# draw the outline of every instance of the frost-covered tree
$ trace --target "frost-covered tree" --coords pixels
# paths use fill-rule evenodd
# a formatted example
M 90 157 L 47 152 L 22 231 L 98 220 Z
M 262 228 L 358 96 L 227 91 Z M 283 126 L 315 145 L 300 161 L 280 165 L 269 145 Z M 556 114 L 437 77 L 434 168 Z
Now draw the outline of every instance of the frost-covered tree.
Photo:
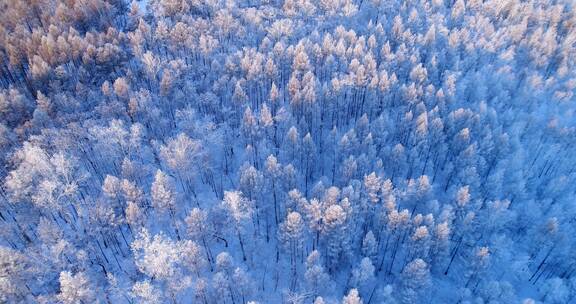
M 362 246 L 361 248 L 363 256 L 370 258 L 371 258 L 374 262 L 377 254 L 378 244 L 375 237 L 373 232 L 371 230 L 367 232 L 362 241 Z
M 175 243 L 164 235 L 159 234 L 152 237 L 147 230 L 142 230 L 138 235 L 136 239 L 131 246 L 135 256 L 136 265 L 140 271 L 153 278 L 161 279 L 167 279 L 173 277 L 177 272 L 177 264 L 180 260 L 178 248 Z
M 320 254 L 316 249 L 310 253 L 306 259 L 306 264 L 305 279 L 308 287 L 315 295 L 319 294 L 324 286 L 329 283 L 330 276 L 326 272 L 320 260 Z
M 27 289 L 30 286 L 26 282 L 30 273 L 30 266 L 28 261 L 26 261 L 26 256 L 9 248 L 0 247 L 0 270 L 2 274 L 0 278 L 0 289 L 1 293 L 0 300 L 7 302 L 14 302 L 26 300 L 28 294 Z
M 431 284 L 428 266 L 422 259 L 415 259 L 407 265 L 402 272 L 401 291 L 401 298 L 403 303 L 416 303 L 421 297 L 425 295 Z
M 381 186 L 381 182 L 380 177 L 376 176 L 375 172 L 372 172 L 372 173 L 364 177 L 364 186 L 365 186 L 368 193 L 368 196 L 371 202 L 375 204 L 379 202 L 378 190 L 379 191 Z
M 212 229 L 208 220 L 208 216 L 207 212 L 198 208 L 193 208 L 185 219 L 187 230 L 188 235 L 194 240 L 201 242 L 208 260 L 210 262 L 210 266 L 212 269 L 212 261 L 213 259 L 212 252 L 210 249 L 209 242 L 211 234 Z
M 160 212 L 165 212 L 169 211 L 173 217 L 176 206 L 176 191 L 175 186 L 173 181 L 170 177 L 160 170 L 157 170 L 151 188 L 151 195 L 153 207 L 157 209 Z
M 344 296 L 342 300 L 342 304 L 361 304 L 364 302 L 363 301 L 360 297 L 357 289 L 351 289 L 346 296 Z
M 369 258 L 363 258 L 360 263 L 352 272 L 352 277 L 351 281 L 353 286 L 360 288 L 364 286 L 374 279 L 375 268 L 372 262 Z
M 166 165 L 178 178 L 178 179 L 182 184 L 184 190 L 194 193 L 195 178 L 201 170 L 202 166 L 201 162 L 204 161 L 204 153 L 202 143 L 196 140 L 191 139 L 186 134 L 182 133 L 175 138 L 168 141 L 166 146 L 161 146 L 160 151 L 160 157 Z
M 280 238 L 286 245 L 289 249 L 291 262 L 295 271 L 296 263 L 296 257 L 302 245 L 302 241 L 304 229 L 304 221 L 302 217 L 298 212 L 294 211 L 289 213 L 284 221 L 281 225 L 280 230 Z
M 343 248 L 342 245 L 344 227 L 347 215 L 343 208 L 339 205 L 331 205 L 326 210 L 322 218 L 322 224 L 323 234 L 326 239 L 328 251 L 328 266 L 329 264 L 331 269 L 337 262 L 340 257 L 340 254 Z
M 96 300 L 96 295 L 94 290 L 90 283 L 89 279 L 85 274 L 81 272 L 75 274 L 65 271 L 60 273 L 59 281 L 60 285 L 60 292 L 57 296 L 58 300 L 64 303 L 81 303 L 92 302 Z
M 243 259 L 246 260 L 247 258 L 245 247 L 245 243 L 243 240 L 242 235 L 244 231 L 244 227 L 247 220 L 251 219 L 254 211 L 252 202 L 243 196 L 242 192 L 238 191 L 224 191 L 224 198 L 221 203 L 222 208 L 227 212 L 234 224 L 234 230 L 239 241 L 240 246 L 242 251 Z
M 162 303 L 162 292 L 149 281 L 142 281 L 140 282 L 136 282 L 132 287 L 131 291 L 131 295 L 137 300 L 143 303 L 151 304 Z

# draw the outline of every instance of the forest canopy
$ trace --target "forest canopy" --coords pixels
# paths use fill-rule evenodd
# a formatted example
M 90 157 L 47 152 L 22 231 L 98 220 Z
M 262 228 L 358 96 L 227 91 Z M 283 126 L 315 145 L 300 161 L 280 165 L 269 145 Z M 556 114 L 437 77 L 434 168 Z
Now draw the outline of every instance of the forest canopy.
M 139 0 L 0 0 L 0 303 L 154 303 L 297 304 L 524 303 L 575 303 L 576 294 L 576 7 L 571 0 Z

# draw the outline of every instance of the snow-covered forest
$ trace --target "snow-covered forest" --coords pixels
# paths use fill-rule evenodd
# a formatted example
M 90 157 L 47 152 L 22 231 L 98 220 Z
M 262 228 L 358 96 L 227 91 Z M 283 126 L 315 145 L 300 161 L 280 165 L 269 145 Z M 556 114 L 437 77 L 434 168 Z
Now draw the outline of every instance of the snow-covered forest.
M 568 0 L 143 0 L 0 0 L 0 303 L 200 303 L 373 304 L 446 303 L 576 303 L 576 4 Z

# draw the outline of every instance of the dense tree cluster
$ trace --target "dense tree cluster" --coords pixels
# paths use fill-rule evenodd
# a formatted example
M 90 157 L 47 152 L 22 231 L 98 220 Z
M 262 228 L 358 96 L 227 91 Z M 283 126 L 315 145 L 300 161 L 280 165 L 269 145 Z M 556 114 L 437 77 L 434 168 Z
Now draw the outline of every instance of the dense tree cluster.
M 125 0 L 0 0 L 0 303 L 366 303 L 569 303 L 576 300 L 576 146 L 576 7 L 571 1 L 517 0 L 282 0 L 152 0 L 129 3 Z

